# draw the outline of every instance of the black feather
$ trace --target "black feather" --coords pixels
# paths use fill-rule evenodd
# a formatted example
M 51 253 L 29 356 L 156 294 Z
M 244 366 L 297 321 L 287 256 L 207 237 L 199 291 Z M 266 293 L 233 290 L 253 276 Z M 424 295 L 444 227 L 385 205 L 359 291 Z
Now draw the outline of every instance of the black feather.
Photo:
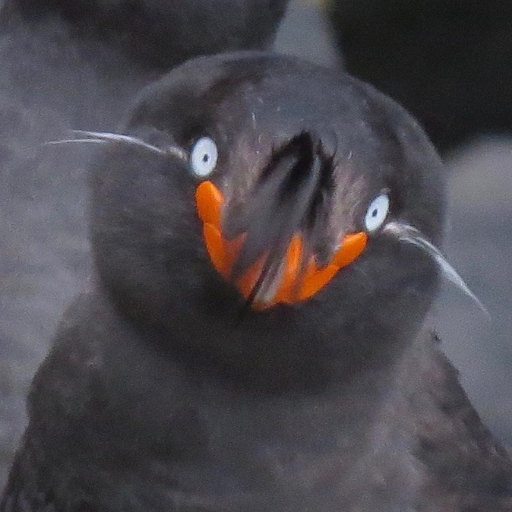
M 281 147 L 274 149 L 270 161 L 258 178 L 254 187 L 250 190 L 242 212 L 228 213 L 225 224 L 229 237 L 245 235 L 244 242 L 232 270 L 232 278 L 237 279 L 260 258 L 265 257 L 263 270 L 253 291 L 254 297 L 261 291 L 261 287 L 275 278 L 282 263 L 289 245 L 294 235 L 300 235 L 304 242 L 301 266 L 303 271 L 310 258 L 325 239 L 325 228 L 331 210 L 332 194 L 334 188 L 332 158 L 324 155 L 320 141 L 307 132 L 303 132 Z

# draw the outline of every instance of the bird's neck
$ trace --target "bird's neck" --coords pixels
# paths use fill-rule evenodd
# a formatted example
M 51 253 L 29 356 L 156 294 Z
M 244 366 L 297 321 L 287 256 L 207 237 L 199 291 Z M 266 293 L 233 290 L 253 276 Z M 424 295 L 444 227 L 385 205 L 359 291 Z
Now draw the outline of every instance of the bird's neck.
M 147 502 L 140 510 L 172 510 L 177 489 L 185 501 L 196 496 L 215 497 L 206 510 L 214 512 L 225 510 L 356 510 L 412 510 L 415 498 L 431 484 L 420 458 L 420 435 L 442 437 L 452 432 L 450 420 L 437 404 L 436 394 L 454 377 L 448 365 L 437 364 L 432 341 L 426 332 L 416 337 L 392 363 L 357 371 L 350 378 L 321 389 L 271 394 L 227 385 L 213 374 L 183 361 L 141 336 L 139 331 L 121 318 L 107 302 L 93 300 L 69 312 L 53 356 L 66 364 L 41 370 L 46 379 L 36 378 L 31 406 L 69 410 L 69 400 L 77 400 L 81 428 L 65 430 L 74 448 L 62 450 L 62 456 L 86 460 L 83 477 L 86 481 L 97 473 L 92 466 L 99 464 L 102 470 L 122 459 L 128 464 L 118 476 L 132 482 L 128 487 L 123 481 L 116 488 L 129 490 L 135 503 L 150 496 L 161 502 L 157 508 Z M 59 436 L 61 442 L 63 417 L 52 427 L 46 426 L 48 437 Z M 60 371 L 75 380 L 62 390 Z M 235 508 L 232 500 L 249 500 Z M 241 495 L 229 489 L 244 490 Z
M 329 351 L 304 353 L 297 346 L 297 357 L 281 357 L 280 352 L 291 347 L 281 346 L 279 350 L 257 360 L 227 352 L 223 355 L 230 360 L 221 363 L 210 354 L 200 354 L 196 349 L 186 352 L 182 346 L 172 347 L 174 333 L 164 333 L 129 323 L 104 296 L 100 301 L 102 308 L 94 316 L 99 324 L 107 327 L 101 333 L 106 368 L 111 375 L 111 383 L 118 387 L 118 392 L 126 398 L 125 385 L 130 382 L 145 383 L 152 389 L 159 389 L 158 395 L 162 401 L 156 409 L 163 412 L 169 404 L 167 399 L 191 391 L 201 407 L 226 408 L 226 418 L 235 413 L 239 404 L 252 403 L 255 412 L 261 407 L 277 405 L 279 411 L 288 411 L 292 414 L 317 415 L 319 404 L 323 404 L 325 414 L 346 438 L 347 446 L 358 439 L 368 446 L 368 435 L 374 435 L 374 418 L 380 417 L 378 428 L 390 428 L 406 407 L 404 397 L 412 387 L 420 388 L 425 382 L 423 373 L 415 373 L 415 346 L 425 346 L 427 366 L 432 342 L 428 329 L 422 328 L 407 340 L 407 332 L 398 341 L 384 337 L 373 342 L 384 347 L 373 357 L 350 357 L 349 352 L 341 354 Z M 190 342 L 194 335 L 190 325 L 177 326 L 176 331 L 187 331 Z M 316 346 L 328 343 L 318 336 L 313 342 Z M 142 416 L 146 418 L 153 416 L 148 409 Z M 294 343 L 293 332 L 287 341 Z M 297 416 L 297 428 L 302 420 Z M 99 317 L 106 314 L 104 321 Z
M 105 336 L 102 360 L 108 376 L 110 398 L 123 414 L 122 431 L 140 442 L 164 443 L 158 452 L 173 454 L 157 468 L 159 472 L 167 472 L 179 481 L 178 487 L 193 489 L 199 481 L 201 494 L 215 495 L 229 487 L 247 489 L 247 495 L 265 496 L 271 509 L 278 510 L 285 499 L 290 506 L 303 500 L 317 510 L 322 503 L 325 510 L 346 509 L 359 502 L 362 492 L 368 501 L 368 509 L 402 501 L 405 511 L 409 499 L 424 484 L 420 464 L 414 457 L 414 437 L 416 417 L 411 413 L 410 392 L 413 387 L 423 392 L 422 374 L 409 367 L 414 358 L 404 352 L 392 363 L 359 371 L 346 380 L 316 391 L 307 390 L 270 394 L 228 385 L 211 374 L 151 348 L 121 322 L 117 327 L 114 320 Z M 177 449 L 188 463 L 175 475 Z M 146 482 L 150 482 L 155 475 L 141 463 L 139 467 Z M 138 453 L 150 453 L 150 445 L 140 447 Z M 296 489 L 296 496 L 289 495 L 288 489 Z M 266 510 L 263 506 L 254 510 Z

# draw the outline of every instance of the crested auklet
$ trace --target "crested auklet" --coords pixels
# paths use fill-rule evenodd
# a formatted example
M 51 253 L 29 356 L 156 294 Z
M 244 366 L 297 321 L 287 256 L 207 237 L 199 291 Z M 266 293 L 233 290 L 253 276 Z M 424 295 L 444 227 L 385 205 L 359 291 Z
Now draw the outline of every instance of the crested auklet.
M 349 512 L 503 512 L 512 510 L 512 459 L 482 424 L 458 382 L 458 375 L 443 355 L 427 317 L 442 274 L 465 286 L 437 248 L 442 238 L 445 204 L 443 165 L 418 123 L 400 106 L 364 82 L 290 57 L 251 52 L 199 58 L 185 64 L 143 91 L 117 132 L 81 132 L 76 145 L 94 144 L 99 150 L 90 167 L 91 205 L 90 218 L 95 277 L 90 291 L 78 297 L 63 317 L 50 353 L 34 378 L 29 401 L 29 422 L 0 505 L 0 512 L 56 511 Z

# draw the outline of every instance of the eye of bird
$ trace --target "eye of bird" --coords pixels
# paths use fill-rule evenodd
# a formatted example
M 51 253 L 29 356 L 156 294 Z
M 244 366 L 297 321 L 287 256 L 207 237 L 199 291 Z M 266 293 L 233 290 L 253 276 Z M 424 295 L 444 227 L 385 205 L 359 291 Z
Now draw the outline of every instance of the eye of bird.
M 374 199 L 369 206 L 366 213 L 365 218 L 365 227 L 369 232 L 373 232 L 377 230 L 384 222 L 388 214 L 389 210 L 389 197 L 386 193 L 382 193 Z
M 218 151 L 216 143 L 209 137 L 205 136 L 198 139 L 193 146 L 190 155 L 190 163 L 191 171 L 197 176 L 202 178 L 211 174 L 216 167 L 218 155 Z

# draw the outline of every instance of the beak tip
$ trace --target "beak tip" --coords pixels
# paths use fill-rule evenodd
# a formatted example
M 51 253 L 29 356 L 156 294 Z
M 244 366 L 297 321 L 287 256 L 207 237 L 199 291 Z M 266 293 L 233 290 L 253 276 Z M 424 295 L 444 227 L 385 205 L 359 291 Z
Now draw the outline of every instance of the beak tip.
M 344 238 L 341 246 L 333 258 L 332 264 L 336 266 L 340 269 L 348 265 L 358 258 L 365 248 L 368 242 L 368 236 L 366 232 L 363 231 L 355 233 L 347 234 Z

